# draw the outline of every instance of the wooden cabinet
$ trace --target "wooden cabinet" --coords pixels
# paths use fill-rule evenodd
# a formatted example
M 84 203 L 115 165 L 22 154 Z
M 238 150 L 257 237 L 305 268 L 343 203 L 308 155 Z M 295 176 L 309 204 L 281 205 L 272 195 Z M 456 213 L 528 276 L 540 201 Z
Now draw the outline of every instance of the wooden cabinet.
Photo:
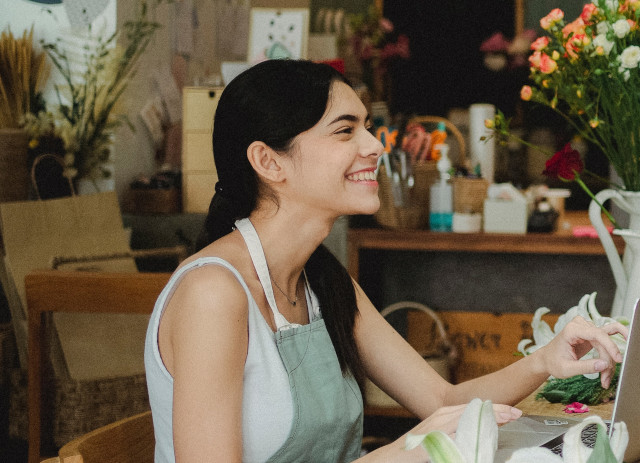
M 183 124 L 182 165 L 182 187 L 183 209 L 184 213 L 206 213 L 213 194 L 217 176 L 213 159 L 212 138 L 214 115 L 223 87 L 184 87 L 183 92 Z

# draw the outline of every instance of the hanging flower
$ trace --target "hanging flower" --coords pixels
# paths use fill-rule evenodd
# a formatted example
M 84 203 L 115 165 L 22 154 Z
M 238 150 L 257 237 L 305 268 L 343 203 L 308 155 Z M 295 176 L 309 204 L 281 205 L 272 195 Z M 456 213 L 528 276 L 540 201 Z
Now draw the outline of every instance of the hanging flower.
M 572 148 L 571 144 L 567 143 L 562 149 L 554 154 L 551 158 L 546 161 L 545 166 L 544 175 L 554 178 L 557 177 L 563 180 L 574 180 L 584 169 L 584 165 L 579 152 Z

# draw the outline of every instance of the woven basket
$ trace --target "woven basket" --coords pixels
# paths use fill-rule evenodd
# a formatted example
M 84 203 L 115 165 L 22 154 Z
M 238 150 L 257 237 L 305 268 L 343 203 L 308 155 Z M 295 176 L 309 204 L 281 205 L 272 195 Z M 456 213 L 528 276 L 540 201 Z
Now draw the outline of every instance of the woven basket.
M 29 195 L 30 181 L 28 163 L 28 138 L 26 132 L 20 129 L 1 128 L 0 131 L 0 202 L 19 201 L 27 200 Z
M 438 337 L 433 344 L 434 347 L 427 352 L 419 352 L 423 357 L 435 371 L 443 377 L 446 381 L 451 381 L 451 372 L 457 358 L 457 351 L 455 346 L 449 339 L 442 321 L 435 311 L 420 303 L 409 301 L 404 301 L 390 305 L 380 312 L 385 317 L 396 311 L 405 310 L 414 310 L 419 311 L 428 315 L 433 319 Z M 399 407 L 400 405 L 368 379 L 365 381 L 365 399 L 368 406 L 383 407 Z
M 380 207 L 375 216 L 376 221 L 384 227 L 395 229 L 416 229 L 423 228 L 428 224 L 429 210 L 429 197 L 430 187 L 438 177 L 438 173 L 435 162 L 425 162 L 417 164 L 413 167 L 414 185 L 410 190 L 408 206 L 398 207 L 394 205 L 391 187 L 391 182 L 386 173 L 385 167 L 381 166 L 378 176 Z
M 43 400 L 47 405 L 43 410 L 42 422 L 44 434 L 43 441 L 51 441 L 57 448 L 77 437 L 104 425 L 149 410 L 149 404 L 145 373 L 130 376 L 86 381 L 47 378 L 47 383 L 43 390 Z M 14 369 L 11 373 L 11 392 L 9 412 L 9 436 L 26 440 L 28 436 L 27 391 L 27 371 L 22 369 Z
M 457 177 L 453 179 L 453 192 L 454 212 L 461 213 L 481 213 L 483 210 L 484 200 L 486 196 L 489 184 L 487 180 L 480 178 L 469 178 Z
M 427 227 L 429 219 L 429 209 L 430 187 L 439 179 L 439 173 L 437 169 L 437 162 L 433 161 L 418 162 L 412 166 L 414 178 L 414 186 L 410 190 L 408 206 L 398 207 L 394 206 L 390 180 L 386 175 L 384 166 L 381 166 L 377 177 L 379 186 L 380 207 L 374 216 L 377 222 L 384 227 L 395 229 L 418 229 Z M 454 165 L 463 165 L 466 158 L 466 145 L 464 137 L 458 128 L 448 120 L 438 116 L 414 116 L 407 123 L 418 123 L 426 126 L 433 125 L 443 121 L 453 142 L 448 141 L 451 147 L 450 154 L 451 160 Z

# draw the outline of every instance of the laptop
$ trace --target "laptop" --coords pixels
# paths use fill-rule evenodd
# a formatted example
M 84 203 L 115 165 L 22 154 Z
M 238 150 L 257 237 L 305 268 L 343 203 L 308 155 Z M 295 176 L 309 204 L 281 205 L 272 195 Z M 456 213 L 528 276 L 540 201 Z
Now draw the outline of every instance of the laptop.
M 640 460 L 640 382 L 637 378 L 640 371 L 640 309 L 640 299 L 636 303 L 629 329 L 629 334 L 627 345 L 620 372 L 613 413 L 611 421 L 616 422 L 624 421 L 627 426 L 629 437 L 629 441 L 625 454 L 624 462 L 634 462 Z M 564 434 L 568 428 L 582 421 L 582 417 L 574 418 L 569 415 L 565 418 L 533 415 L 528 415 L 501 426 L 499 430 L 498 449 L 495 456 L 494 463 L 502 463 L 507 461 L 510 456 L 516 449 L 540 446 L 549 448 L 553 448 L 562 442 Z M 613 427 L 609 426 L 609 437 L 613 431 Z

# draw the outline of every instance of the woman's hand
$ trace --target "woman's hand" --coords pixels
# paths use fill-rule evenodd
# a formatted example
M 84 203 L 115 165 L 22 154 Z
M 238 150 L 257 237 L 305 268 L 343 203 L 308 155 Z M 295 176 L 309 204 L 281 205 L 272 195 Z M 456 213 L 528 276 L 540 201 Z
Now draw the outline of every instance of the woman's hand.
M 468 404 L 462 404 L 460 405 L 441 407 L 415 427 L 410 432 L 413 434 L 425 434 L 434 430 L 439 430 L 444 432 L 453 437 L 454 436 L 461 416 Z M 509 405 L 493 404 L 494 413 L 496 422 L 500 425 L 516 419 L 522 415 L 522 411 Z
M 577 316 L 566 325 L 564 329 L 547 344 L 536 352 L 541 354 L 547 372 L 555 377 L 565 378 L 581 374 L 594 373 L 599 372 L 602 386 L 608 388 L 617 364 L 623 360 L 618 348 L 609 336 L 618 333 L 622 334 L 626 339 L 629 330 L 619 322 L 611 323 L 599 328 L 592 323 L 579 316 Z M 594 347 L 598 353 L 598 358 L 579 360 Z

